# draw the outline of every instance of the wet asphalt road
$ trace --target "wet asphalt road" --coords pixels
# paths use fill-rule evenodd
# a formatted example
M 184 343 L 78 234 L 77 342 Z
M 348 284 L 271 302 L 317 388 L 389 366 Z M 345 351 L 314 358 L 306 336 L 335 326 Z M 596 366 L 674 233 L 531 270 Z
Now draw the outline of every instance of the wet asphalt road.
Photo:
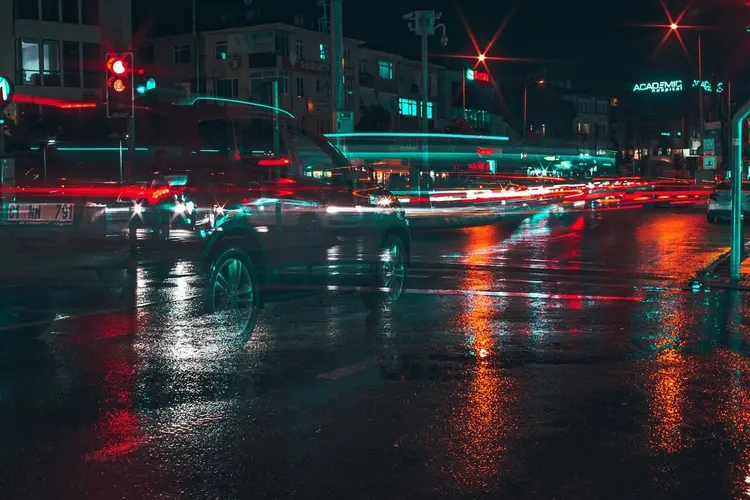
M 369 316 L 354 292 L 309 296 L 266 306 L 251 342 L 240 350 L 199 313 L 191 266 L 182 262 L 167 270 L 139 266 L 130 282 L 113 277 L 109 290 L 91 283 L 67 294 L 58 312 L 67 315 L 36 341 L 0 344 L 0 497 L 17 498 L 738 498 L 750 488 L 750 366 L 748 358 L 747 295 L 719 290 L 692 291 L 689 278 L 724 250 L 729 225 L 710 226 L 700 210 L 644 210 L 559 214 L 547 212 L 499 225 L 417 235 L 407 296 L 393 309 Z

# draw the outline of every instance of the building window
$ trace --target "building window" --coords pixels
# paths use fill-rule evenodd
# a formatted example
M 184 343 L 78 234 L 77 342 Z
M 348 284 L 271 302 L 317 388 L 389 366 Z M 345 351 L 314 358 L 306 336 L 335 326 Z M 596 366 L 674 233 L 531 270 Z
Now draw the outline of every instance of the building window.
M 359 73 L 362 74 L 368 74 L 368 65 L 366 60 L 360 60 L 359 63 Z
M 296 79 L 297 83 L 297 97 L 304 97 L 304 79 L 302 78 L 298 78 Z
M 351 54 L 350 53 L 350 49 L 348 48 L 344 48 L 344 55 L 343 53 L 344 59 L 344 63 L 345 65 L 349 63 Z
M 418 116 L 417 105 L 417 101 L 411 99 L 399 98 L 399 114 L 407 116 Z
M 191 59 L 191 49 L 190 45 L 179 45 L 174 47 L 173 51 L 174 53 L 174 64 L 181 64 L 190 63 Z
M 81 21 L 83 24 L 94 25 L 99 25 L 99 0 L 81 0 Z
M 290 52 L 290 46 L 289 33 L 285 31 L 277 31 L 276 44 L 276 53 L 284 57 L 289 56 Z
M 60 21 L 59 10 L 59 5 L 58 0 L 41 0 L 42 14 L 42 21 L 58 22 Z
M 295 44 L 295 52 L 296 56 L 299 60 L 303 58 L 303 44 L 302 40 L 297 40 Z
M 603 124 L 597 124 L 597 135 L 600 137 L 602 137 L 606 135 L 606 126 Z
M 70 23 L 75 24 L 79 23 L 79 17 L 78 0 L 62 0 L 61 6 L 62 16 L 62 21 L 66 23 Z
M 43 85 L 48 86 L 61 86 L 60 67 L 60 49 L 58 41 L 44 40 L 43 43 Z
M 606 102 L 602 102 L 597 102 L 597 106 L 598 114 L 603 115 L 605 115 L 607 112 L 606 106 Z
M 239 82 L 236 78 L 234 79 L 218 79 L 216 82 L 216 94 L 218 97 L 231 98 L 237 98 L 239 95 Z
M 577 133 L 587 135 L 590 133 L 590 124 L 587 122 L 577 122 Z
M 470 109 L 466 109 L 466 119 L 471 125 L 474 129 L 486 129 L 490 127 L 491 120 L 489 111 L 485 110 Z
M 19 56 L 18 58 L 19 70 L 18 80 L 25 85 L 41 85 L 40 70 L 41 66 L 40 61 L 40 45 L 38 40 L 34 39 L 23 38 L 19 40 L 18 50 Z
M 379 75 L 380 79 L 393 80 L 393 66 L 392 62 L 386 61 L 378 61 Z
M 320 59 L 323 60 L 327 60 L 328 58 L 328 48 L 326 44 L 322 43 L 320 45 Z
M 39 20 L 39 6 L 36 0 L 15 0 L 15 10 L 14 10 L 16 19 Z
M 321 84 L 320 80 L 316 80 L 316 93 L 320 94 L 319 93 L 321 92 Z
M 83 72 L 83 88 L 101 88 L 104 84 L 104 76 L 101 70 L 102 58 L 102 52 L 100 44 L 83 42 L 82 46 Z
M 226 60 L 228 57 L 228 45 L 227 41 L 217 41 L 215 44 L 215 60 Z
M 81 88 L 81 77 L 80 46 L 79 42 L 63 41 L 63 82 L 65 87 Z

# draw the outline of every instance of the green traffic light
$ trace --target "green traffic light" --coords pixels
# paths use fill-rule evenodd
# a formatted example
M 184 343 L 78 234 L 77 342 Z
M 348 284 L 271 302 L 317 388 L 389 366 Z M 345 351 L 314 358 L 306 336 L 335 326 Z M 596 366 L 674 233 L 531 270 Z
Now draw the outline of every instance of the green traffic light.
M 143 95 L 145 94 L 147 89 L 145 85 L 137 85 L 135 89 L 136 93 L 140 94 L 138 95 Z

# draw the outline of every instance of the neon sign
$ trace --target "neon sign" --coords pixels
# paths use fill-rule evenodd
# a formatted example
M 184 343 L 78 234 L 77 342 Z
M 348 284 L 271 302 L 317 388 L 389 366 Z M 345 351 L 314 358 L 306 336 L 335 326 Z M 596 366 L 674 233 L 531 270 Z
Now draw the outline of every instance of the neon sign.
M 467 69 L 466 76 L 467 80 L 473 81 L 490 82 L 490 77 L 489 73 L 482 72 L 471 69 Z
M 481 157 L 492 156 L 494 152 L 493 148 L 489 147 L 485 147 L 485 148 L 481 147 L 477 148 L 477 155 Z
M 665 81 L 634 84 L 633 92 L 645 92 L 650 91 L 651 93 L 678 92 L 683 90 L 683 84 L 682 80 L 675 80 L 671 81 Z
M 710 92 L 708 93 L 714 92 L 714 89 L 711 82 L 704 80 L 702 81 L 697 79 L 693 81 L 692 87 L 694 88 L 701 87 L 704 92 Z M 715 87 L 715 93 L 722 93 L 724 89 L 724 82 L 717 82 Z

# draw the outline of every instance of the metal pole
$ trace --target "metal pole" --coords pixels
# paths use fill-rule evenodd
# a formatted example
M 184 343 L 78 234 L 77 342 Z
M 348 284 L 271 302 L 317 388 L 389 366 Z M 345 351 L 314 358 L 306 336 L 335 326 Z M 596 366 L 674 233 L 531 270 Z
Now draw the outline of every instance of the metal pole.
M 331 27 L 331 79 L 332 83 L 331 88 L 332 93 L 331 106 L 332 115 L 331 128 L 331 132 L 337 132 L 339 128 L 339 112 L 343 110 L 345 106 L 344 68 L 346 63 L 344 60 L 342 0 L 331 0 L 331 13 L 330 17 Z
M 279 106 L 279 83 L 278 79 L 274 79 L 272 85 L 272 100 L 274 108 L 274 129 L 273 146 L 274 150 L 273 152 L 275 160 L 280 158 L 280 129 Z M 280 178 L 280 167 L 276 166 L 273 170 L 274 181 L 275 180 Z
M 428 133 L 428 121 L 427 104 L 429 99 L 428 82 L 428 34 L 423 34 L 421 38 L 422 51 L 422 96 L 423 100 L 421 110 L 422 108 L 422 133 Z
M 467 120 L 466 97 L 466 71 L 465 69 L 462 73 L 462 84 L 463 106 L 463 116 L 464 120 Z
M 429 99 L 428 82 L 428 36 L 426 33 L 421 36 L 422 68 L 422 102 L 421 106 L 422 122 L 423 143 L 422 147 L 423 151 L 422 168 L 428 171 L 429 158 L 428 147 L 428 138 L 427 134 L 429 129 L 428 120 L 427 103 Z M 418 189 L 421 196 L 421 168 L 418 183 Z
M 699 73 L 699 78 L 700 82 L 699 87 L 699 107 L 700 129 L 700 141 L 701 153 L 703 153 L 702 146 L 703 148 L 703 141 L 705 132 L 704 127 L 704 114 L 703 91 L 702 56 L 702 41 L 700 30 L 698 33 L 698 51 Z
M 197 96 L 200 92 L 200 78 L 201 74 L 200 65 L 200 50 L 199 45 L 200 43 L 198 35 L 197 26 L 197 11 L 196 0 L 192 0 L 192 33 L 194 38 L 195 46 L 195 60 L 196 80 L 195 93 Z
M 732 204 L 731 209 L 731 234 L 730 257 L 730 279 L 736 281 L 740 280 L 740 271 L 743 251 L 742 222 L 742 172 L 743 168 L 742 149 L 742 123 L 750 113 L 750 102 L 748 102 L 732 117 L 731 130 L 731 160 L 732 164 L 731 193 Z
M 119 143 L 119 163 L 120 183 L 122 186 L 123 182 L 123 143 L 122 138 L 120 138 Z
M 45 142 L 43 146 L 43 179 L 46 186 L 47 183 L 47 151 L 48 143 L 45 139 Z
M 2 119 L 2 112 L 0 109 L 0 158 L 5 155 L 6 151 L 5 137 L 4 128 L 5 127 L 4 123 L 5 121 L 3 117 Z
M 524 88 L 523 109 L 523 130 L 522 134 L 523 134 L 522 138 L 525 144 L 527 135 L 527 96 L 528 84 L 524 84 Z

